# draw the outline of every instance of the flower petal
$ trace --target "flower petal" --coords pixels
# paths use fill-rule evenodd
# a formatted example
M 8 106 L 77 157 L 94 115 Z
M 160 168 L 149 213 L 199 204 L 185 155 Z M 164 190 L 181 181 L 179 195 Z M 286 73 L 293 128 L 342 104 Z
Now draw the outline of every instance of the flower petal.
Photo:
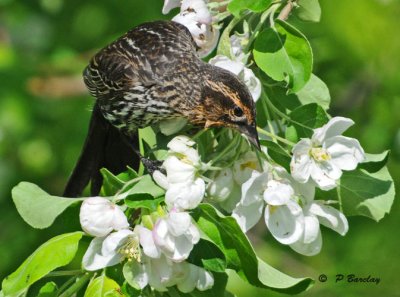
M 293 188 L 289 184 L 282 181 L 270 180 L 267 185 L 267 189 L 264 192 L 263 196 L 266 203 L 272 205 L 281 205 L 285 204 L 294 196 L 294 192 Z
M 302 241 L 304 244 L 308 244 L 314 242 L 317 238 L 320 233 L 320 224 L 317 217 L 312 214 L 308 214 L 304 216 L 304 231 Z
M 312 168 L 311 175 L 312 178 L 316 183 L 320 189 L 324 190 L 328 190 L 332 189 L 336 187 L 336 182 L 340 177 L 342 173 L 340 169 L 339 169 L 334 165 L 330 163 L 326 162 L 321 162 L 323 163 L 314 163 L 314 165 L 310 168 Z
M 313 242 L 305 243 L 301 240 L 297 241 L 289 246 L 295 251 L 303 255 L 308 256 L 313 256 L 317 254 L 321 251 L 322 245 L 322 237 L 320 231 L 319 231 L 317 236 L 315 240 Z
M 315 129 L 312 138 L 313 142 L 317 144 L 318 145 L 322 145 L 323 142 L 328 139 L 335 136 L 340 135 L 345 131 L 351 126 L 355 123 L 355 122 L 348 118 L 340 117 L 333 117 L 333 118 L 329 120 L 329 122 L 320 128 Z
M 262 194 L 267 186 L 269 175 L 268 171 L 261 173 L 257 171 L 253 170 L 251 177 L 244 183 L 243 182 L 241 191 L 242 193 L 241 202 L 244 206 L 249 205 L 262 200 Z
M 250 204 L 245 205 L 240 202 L 238 203 L 236 207 L 233 211 L 232 213 L 232 217 L 236 220 L 243 232 L 246 232 L 254 226 L 260 219 L 262 215 L 262 211 L 264 207 L 264 202 L 261 200 L 254 202 Z
M 185 163 L 180 160 L 175 156 L 168 156 L 164 162 L 163 161 L 163 166 L 166 170 L 168 183 L 179 183 L 191 181 L 194 179 L 195 173 L 195 167 L 191 164 Z
M 169 214 L 167 222 L 168 222 L 168 228 L 169 232 L 175 236 L 179 236 L 183 234 L 188 230 L 192 223 L 191 220 L 191 216 L 186 212 L 179 212 L 171 210 Z
M 304 218 L 302 210 L 300 206 L 296 202 L 290 201 L 285 205 L 279 206 L 275 206 L 267 205 L 265 212 L 265 221 L 268 228 L 271 233 L 280 243 L 285 244 L 291 244 L 299 240 L 303 234 L 304 226 Z
M 204 291 L 210 289 L 214 284 L 214 278 L 212 274 L 204 269 L 200 267 L 198 267 L 198 280 L 196 286 L 196 288 L 200 291 Z
M 312 203 L 309 209 L 310 212 L 317 216 L 321 224 L 337 232 L 343 236 L 347 233 L 349 227 L 347 219 L 344 214 L 339 211 L 333 207 L 325 204 L 321 201 L 316 200 L 316 201 Z
M 308 181 L 311 174 L 313 162 L 309 155 L 309 151 L 312 147 L 311 139 L 301 139 L 294 147 L 292 151 L 293 155 L 290 166 L 292 175 L 294 179 L 301 183 L 304 183 Z
M 152 258 L 159 258 L 161 254 L 161 252 L 156 245 L 154 240 L 152 231 L 146 228 L 139 225 L 137 225 L 134 230 L 138 230 L 140 243 L 143 249 L 144 254 Z
M 332 158 L 331 162 L 341 169 L 344 170 L 353 170 L 357 167 L 358 163 L 361 163 L 365 158 L 365 154 L 363 149 L 357 139 L 341 136 L 336 136 L 326 140 L 325 144 L 328 152 Z
M 205 182 L 201 178 L 197 178 L 194 182 L 178 183 L 170 184 L 169 188 L 166 193 L 165 198 L 165 202 L 169 208 L 176 208 L 182 210 L 186 210 L 196 208 L 202 200 L 204 196 L 205 192 Z

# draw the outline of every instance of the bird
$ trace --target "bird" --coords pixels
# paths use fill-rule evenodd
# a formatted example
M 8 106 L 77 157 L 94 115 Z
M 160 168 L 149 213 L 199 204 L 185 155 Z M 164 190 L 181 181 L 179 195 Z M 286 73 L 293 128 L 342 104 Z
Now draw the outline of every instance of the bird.
M 243 133 L 255 147 L 260 148 L 256 127 L 256 108 L 250 92 L 244 83 L 235 75 L 228 71 L 205 62 L 196 54 L 198 48 L 189 31 L 186 27 L 176 22 L 163 20 L 144 23 L 132 29 L 102 49 L 94 55 L 83 72 L 83 80 L 89 92 L 95 99 L 87 136 L 79 158 L 64 190 L 64 197 L 78 197 L 90 182 L 92 195 L 96 195 L 100 192 L 102 181 L 100 169 L 104 167 L 116 174 L 127 170 L 127 165 L 137 169 L 140 161 L 150 168 L 152 164 L 139 155 L 137 129 L 153 125 L 163 120 L 178 118 L 184 118 L 191 124 L 202 128 L 217 127 L 227 127 Z

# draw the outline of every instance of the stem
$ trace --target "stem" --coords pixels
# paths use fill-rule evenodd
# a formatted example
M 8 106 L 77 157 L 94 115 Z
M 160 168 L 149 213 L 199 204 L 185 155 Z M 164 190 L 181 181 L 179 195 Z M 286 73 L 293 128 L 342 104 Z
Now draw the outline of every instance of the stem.
M 63 284 L 62 285 L 57 291 L 57 296 L 58 296 L 66 290 L 70 285 L 74 283 L 79 276 L 80 275 L 77 275 L 69 279 Z
M 70 270 L 68 271 L 55 271 L 51 272 L 44 276 L 45 277 L 52 277 L 69 276 L 73 276 L 78 275 L 83 273 L 82 270 Z
M 275 139 L 292 147 L 295 145 L 294 143 L 286 139 L 274 134 L 263 129 L 259 127 L 257 127 L 257 132 L 260 132 L 258 133 L 263 134 L 272 138 L 273 139 Z
M 62 293 L 59 297 L 68 297 L 73 295 L 73 294 L 77 292 L 89 281 L 93 274 L 87 273 L 81 277 L 78 281 Z
M 114 202 L 119 202 L 117 201 L 122 200 L 126 198 L 127 194 L 128 193 L 123 193 L 126 195 L 122 195 L 122 194 L 127 187 L 141 180 L 144 176 L 145 175 L 143 175 L 126 182 L 124 185 L 115 195 L 115 199 Z
M 256 27 L 252 33 L 249 38 L 249 40 L 245 48 L 244 47 L 244 52 L 247 53 L 250 49 L 252 44 L 258 35 L 258 34 L 262 27 L 265 21 L 271 13 L 273 13 L 280 7 L 281 3 L 280 1 L 273 4 L 261 15 L 260 20 Z
M 216 162 L 233 149 L 237 145 L 238 141 L 238 137 L 242 137 L 236 134 L 229 145 L 225 147 L 225 149 L 221 151 L 218 155 L 209 162 L 210 166 Z

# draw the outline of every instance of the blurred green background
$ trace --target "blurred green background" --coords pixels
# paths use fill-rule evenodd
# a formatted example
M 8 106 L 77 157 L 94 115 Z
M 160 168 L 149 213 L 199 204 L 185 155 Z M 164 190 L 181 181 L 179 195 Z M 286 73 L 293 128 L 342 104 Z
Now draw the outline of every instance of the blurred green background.
M 172 17 L 161 15 L 162 0 L 95 1 L 91 0 L 32 0 L 28 1 L 0 0 L 0 280 L 13 271 L 41 242 L 62 231 L 70 229 L 75 223 L 68 222 L 65 216 L 56 221 L 56 225 L 48 230 L 32 230 L 19 216 L 11 200 L 10 193 L 12 187 L 22 180 L 36 183 L 52 194 L 60 194 L 81 148 L 86 133 L 92 101 L 82 85 L 80 73 L 94 52 L 132 27 L 146 21 Z M 400 165 L 400 39 L 397 31 L 399 27 L 400 2 L 395 0 L 321 0 L 322 20 L 320 24 L 302 23 L 293 18 L 288 19 L 301 29 L 311 42 L 315 59 L 314 72 L 326 82 L 330 89 L 332 98 L 331 114 L 352 117 L 357 123 L 348 134 L 359 139 L 367 152 L 377 153 L 389 148 L 392 152 L 389 167 L 399 189 Z M 279 244 L 261 227 L 255 231 L 262 236 L 254 236 L 255 245 L 262 258 L 284 272 L 297 276 L 311 276 L 317 279 L 320 274 L 327 274 L 328 280 L 324 283 L 316 282 L 315 287 L 300 296 L 400 296 L 400 269 L 399 202 L 395 201 L 391 214 L 378 223 L 359 217 L 350 218 L 350 232 L 343 238 L 327 229 L 323 230 L 324 247 L 320 254 L 310 258 L 295 254 L 288 248 Z M 241 296 L 283 296 L 274 292 L 252 289 L 233 276 L 229 286 L 231 291 Z M 366 277 L 380 277 L 380 283 L 335 283 L 335 275 L 340 273 Z M 76 213 L 76 208 L 69 211 Z

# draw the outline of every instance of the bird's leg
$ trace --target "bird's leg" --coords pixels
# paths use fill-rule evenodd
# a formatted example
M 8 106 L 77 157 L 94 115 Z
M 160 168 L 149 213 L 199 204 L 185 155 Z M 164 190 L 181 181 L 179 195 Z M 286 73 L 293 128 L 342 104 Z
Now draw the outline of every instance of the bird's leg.
M 134 152 L 139 158 L 142 163 L 150 175 L 151 175 L 157 170 L 163 173 L 164 174 L 166 174 L 165 169 L 161 167 L 163 162 L 158 160 L 152 160 L 143 156 L 140 152 L 138 148 L 133 145 L 132 144 L 129 138 L 125 135 L 121 133 L 121 137 L 123 138 L 124 142 L 130 146 Z

